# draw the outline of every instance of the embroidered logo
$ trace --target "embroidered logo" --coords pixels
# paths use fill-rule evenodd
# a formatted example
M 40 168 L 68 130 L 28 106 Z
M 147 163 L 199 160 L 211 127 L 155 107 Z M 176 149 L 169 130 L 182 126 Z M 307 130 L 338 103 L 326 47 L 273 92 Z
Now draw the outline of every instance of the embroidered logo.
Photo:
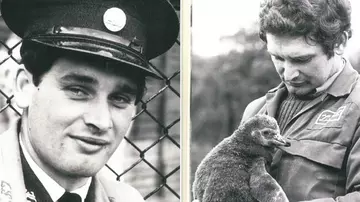
M 326 125 L 327 123 L 332 122 L 339 121 L 345 109 L 345 106 L 343 106 L 339 108 L 338 107 L 337 111 L 326 110 L 321 113 L 317 119 L 315 123 L 316 124 L 322 125 Z
M 8 183 L 4 181 L 0 181 L 1 190 L 0 191 L 0 201 L 3 202 L 11 202 L 12 200 L 12 189 L 9 183 Z

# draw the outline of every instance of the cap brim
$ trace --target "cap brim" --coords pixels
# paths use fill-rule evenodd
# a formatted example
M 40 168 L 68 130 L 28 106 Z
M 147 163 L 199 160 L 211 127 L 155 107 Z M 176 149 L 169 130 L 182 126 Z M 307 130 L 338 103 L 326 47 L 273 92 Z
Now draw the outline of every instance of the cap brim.
M 44 37 L 40 38 L 40 37 L 33 39 L 29 40 L 29 41 L 56 48 L 89 54 L 96 56 L 100 56 L 114 61 L 126 64 L 135 68 L 138 68 L 145 76 L 149 76 L 158 79 L 162 79 L 161 75 L 160 75 L 149 65 L 148 61 L 141 57 L 137 54 L 135 52 L 131 52 L 128 48 L 119 46 L 118 44 L 113 44 L 111 43 L 107 44 L 101 43 L 97 41 L 95 44 L 93 40 L 82 39 L 80 43 L 78 38 L 76 39 L 66 37 L 66 39 L 59 37 L 53 37 L 49 38 Z

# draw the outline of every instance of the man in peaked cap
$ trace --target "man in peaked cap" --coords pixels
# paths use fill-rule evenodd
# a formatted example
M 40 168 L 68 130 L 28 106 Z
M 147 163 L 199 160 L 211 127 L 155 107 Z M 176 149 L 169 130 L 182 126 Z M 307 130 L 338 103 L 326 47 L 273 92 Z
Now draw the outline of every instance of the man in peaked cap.
M 21 119 L 11 128 L 0 136 L 0 201 L 60 201 L 96 202 L 109 201 L 144 201 L 137 190 L 124 183 L 103 179 L 98 173 L 114 152 L 128 130 L 136 109 L 135 105 L 141 99 L 145 89 L 145 78 L 149 76 L 156 78 L 160 77 L 149 65 L 148 60 L 158 56 L 168 50 L 177 39 L 179 28 L 178 18 L 171 4 L 165 0 L 3 0 L 1 6 L 2 17 L 10 29 L 24 40 L 20 51 L 25 69 L 18 72 L 16 78 L 15 103 L 24 110 Z

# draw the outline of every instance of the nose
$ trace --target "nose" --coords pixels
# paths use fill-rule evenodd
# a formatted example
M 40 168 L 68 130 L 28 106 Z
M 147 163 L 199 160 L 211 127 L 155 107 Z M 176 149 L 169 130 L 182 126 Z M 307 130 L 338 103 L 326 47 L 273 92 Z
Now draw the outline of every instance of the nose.
M 283 69 L 284 67 L 283 72 L 283 76 L 285 81 L 293 81 L 297 79 L 299 77 L 300 73 L 298 69 L 292 64 L 290 63 L 292 62 L 285 61 L 284 64 Z
M 113 125 L 109 105 L 107 101 L 94 100 L 94 101 L 90 103 L 88 109 L 86 113 L 84 113 L 84 121 L 87 126 L 92 133 L 103 133 L 107 131 L 113 127 Z

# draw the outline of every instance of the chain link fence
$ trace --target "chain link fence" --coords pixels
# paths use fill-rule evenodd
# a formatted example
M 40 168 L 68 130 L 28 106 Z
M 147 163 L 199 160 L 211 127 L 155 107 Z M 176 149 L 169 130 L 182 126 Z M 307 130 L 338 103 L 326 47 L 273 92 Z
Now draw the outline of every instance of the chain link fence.
M 157 72 L 162 76 L 162 80 L 147 80 L 147 93 L 138 105 L 137 114 L 133 117 L 134 121 L 132 129 L 124 138 L 118 149 L 105 167 L 101 172 L 108 177 L 127 182 L 139 190 L 146 201 L 157 202 L 168 201 L 180 201 L 180 133 L 180 60 L 180 42 L 178 42 L 166 53 L 149 62 Z M 9 31 L 0 16 L 0 132 L 5 131 L 11 122 L 21 116 L 21 112 L 14 103 L 13 85 L 16 69 L 22 68 L 21 61 L 19 54 L 19 49 L 21 45 L 21 39 L 17 37 Z M 177 1 L 173 1 L 175 7 L 179 11 L 180 6 Z

